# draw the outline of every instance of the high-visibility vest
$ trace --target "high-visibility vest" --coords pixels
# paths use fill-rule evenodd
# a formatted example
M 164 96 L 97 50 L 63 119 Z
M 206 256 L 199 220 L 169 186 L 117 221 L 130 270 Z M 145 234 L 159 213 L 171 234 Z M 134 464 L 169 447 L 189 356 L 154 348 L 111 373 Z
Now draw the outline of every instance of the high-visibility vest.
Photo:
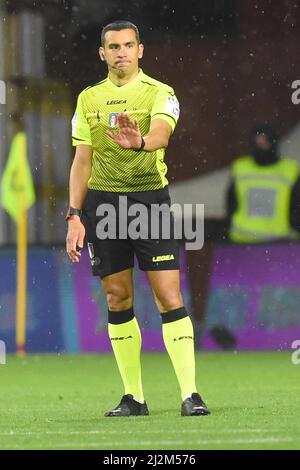
M 285 238 L 293 238 L 293 231 L 290 222 L 290 212 L 291 190 L 299 175 L 299 167 L 296 161 L 289 159 L 282 159 L 271 165 L 265 166 L 261 166 L 256 163 L 253 157 L 249 156 L 245 156 L 236 160 L 233 165 L 233 175 L 235 182 L 235 186 L 237 201 L 237 209 L 232 217 L 229 235 L 231 240 L 238 243 L 256 243 Z

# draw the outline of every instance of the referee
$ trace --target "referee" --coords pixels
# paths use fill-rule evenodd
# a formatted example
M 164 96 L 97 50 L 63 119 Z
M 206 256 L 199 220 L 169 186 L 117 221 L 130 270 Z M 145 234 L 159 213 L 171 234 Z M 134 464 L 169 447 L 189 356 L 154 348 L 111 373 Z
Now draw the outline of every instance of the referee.
M 85 235 L 87 240 L 93 275 L 100 277 L 108 305 L 108 331 L 114 353 L 124 385 L 125 393 L 117 407 L 106 412 L 105 416 L 149 415 L 142 388 L 140 359 L 141 345 L 141 334 L 133 308 L 133 287 L 132 274 L 135 254 L 141 270 L 146 271 L 156 304 L 161 314 L 163 339 L 177 376 L 182 396 L 181 414 L 185 416 L 206 415 L 210 413 L 197 391 L 195 381 L 194 337 L 192 323 L 185 309 L 180 289 L 178 254 L 178 245 L 173 236 L 166 239 L 160 235 L 158 239 L 117 236 L 106 239 L 100 236 L 96 228 L 101 218 L 97 209 L 104 204 L 114 208 L 117 214 L 120 209 L 119 198 L 126 201 L 128 211 L 133 204 L 143 204 L 149 211 L 154 204 L 170 206 L 164 154 L 170 137 L 174 130 L 179 116 L 179 104 L 172 88 L 146 75 L 139 67 L 139 60 L 143 55 L 143 46 L 140 42 L 138 27 L 126 21 L 118 21 L 103 27 L 101 38 L 100 59 L 106 62 L 108 69 L 108 78 L 85 89 L 79 94 L 76 111 L 72 120 L 72 138 L 76 151 L 70 174 L 70 207 L 67 215 L 68 229 L 66 244 L 67 252 L 72 262 L 79 262 Z

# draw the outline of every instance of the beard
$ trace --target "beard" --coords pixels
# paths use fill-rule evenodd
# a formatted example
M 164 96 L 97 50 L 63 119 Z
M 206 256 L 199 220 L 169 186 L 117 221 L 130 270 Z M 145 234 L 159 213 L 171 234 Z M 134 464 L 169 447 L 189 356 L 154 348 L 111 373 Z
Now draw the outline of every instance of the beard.
M 124 78 L 126 75 L 126 71 L 123 69 L 124 70 L 116 68 L 115 70 L 117 75 L 118 75 L 119 78 Z

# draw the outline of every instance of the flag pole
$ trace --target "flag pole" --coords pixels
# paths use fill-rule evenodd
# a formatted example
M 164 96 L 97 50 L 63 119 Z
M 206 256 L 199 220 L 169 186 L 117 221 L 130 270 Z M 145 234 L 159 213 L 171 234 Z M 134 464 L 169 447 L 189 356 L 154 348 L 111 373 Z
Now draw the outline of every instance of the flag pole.
M 20 214 L 17 226 L 17 295 L 16 308 L 17 312 L 16 325 L 16 337 L 17 355 L 21 357 L 25 356 L 26 328 L 26 307 L 27 301 L 26 297 L 27 289 L 27 212 L 24 206 L 24 199 L 23 192 L 20 190 L 20 203 L 19 201 Z
M 26 332 L 26 326 L 27 282 L 27 211 L 25 205 L 25 175 L 24 170 L 26 161 L 27 145 L 27 140 L 24 133 L 24 137 L 21 141 L 18 157 L 19 161 L 18 184 L 18 206 L 17 235 L 17 281 L 16 285 L 17 289 L 16 304 L 16 350 L 17 356 L 21 357 L 25 356 Z

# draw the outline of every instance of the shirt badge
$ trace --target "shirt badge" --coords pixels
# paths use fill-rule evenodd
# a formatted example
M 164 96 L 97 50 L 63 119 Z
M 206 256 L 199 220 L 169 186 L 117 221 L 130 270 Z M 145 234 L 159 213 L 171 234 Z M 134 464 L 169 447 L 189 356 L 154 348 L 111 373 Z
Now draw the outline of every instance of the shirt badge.
M 117 118 L 119 113 L 110 113 L 109 116 L 109 126 L 111 127 L 115 127 L 117 124 Z
M 170 115 L 171 114 L 177 118 L 179 117 L 180 110 L 179 105 L 179 103 L 177 99 L 170 96 L 169 96 L 167 100 L 166 107 L 166 113 L 167 111 Z

